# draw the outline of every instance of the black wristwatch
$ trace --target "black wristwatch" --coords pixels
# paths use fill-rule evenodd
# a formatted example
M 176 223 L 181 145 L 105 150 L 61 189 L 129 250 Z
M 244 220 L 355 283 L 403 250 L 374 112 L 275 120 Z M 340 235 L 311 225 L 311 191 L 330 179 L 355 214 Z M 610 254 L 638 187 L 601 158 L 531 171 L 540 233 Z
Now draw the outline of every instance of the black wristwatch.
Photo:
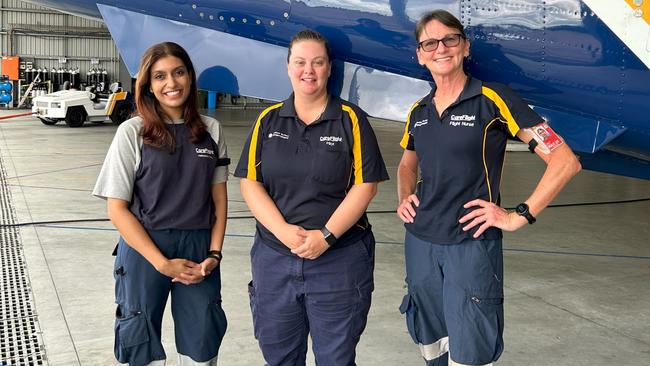
M 529 224 L 532 224 L 536 222 L 536 218 L 531 214 L 529 210 L 529 206 L 525 203 L 520 203 L 520 204 L 516 206 L 515 211 L 517 214 L 526 218 Z
M 535 153 L 535 149 L 538 145 L 538 142 L 533 138 L 529 141 L 528 145 L 528 149 L 531 153 Z
M 210 250 L 208 253 L 207 259 L 208 258 L 213 258 L 217 260 L 220 263 L 223 257 L 222 252 L 219 250 Z
M 324 227 L 320 229 L 320 230 L 323 235 L 325 240 L 330 247 L 336 243 L 337 239 L 325 226 Z

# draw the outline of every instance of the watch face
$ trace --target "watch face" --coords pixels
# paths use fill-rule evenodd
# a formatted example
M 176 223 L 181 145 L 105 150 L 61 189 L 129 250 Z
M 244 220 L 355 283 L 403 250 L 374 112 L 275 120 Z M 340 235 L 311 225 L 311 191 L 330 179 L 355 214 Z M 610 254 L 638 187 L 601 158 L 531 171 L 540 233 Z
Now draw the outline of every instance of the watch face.
M 516 212 L 521 215 L 526 214 L 524 213 L 528 212 L 528 207 L 526 204 L 522 203 L 523 204 L 519 204 L 516 208 Z

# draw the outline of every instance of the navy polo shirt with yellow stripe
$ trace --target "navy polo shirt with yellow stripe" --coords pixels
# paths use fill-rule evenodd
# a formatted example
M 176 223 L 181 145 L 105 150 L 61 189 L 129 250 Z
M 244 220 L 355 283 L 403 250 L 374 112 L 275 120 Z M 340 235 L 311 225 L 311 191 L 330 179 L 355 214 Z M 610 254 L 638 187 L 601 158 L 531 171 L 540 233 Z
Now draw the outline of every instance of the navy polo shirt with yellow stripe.
M 375 135 L 368 121 L 366 113 L 355 105 L 330 95 L 327 106 L 318 120 L 310 124 L 303 123 L 297 116 L 292 96 L 285 101 L 269 107 L 260 114 L 245 144 L 234 176 L 261 182 L 283 216 L 288 223 L 300 226 L 308 230 L 322 228 L 346 196 L 347 192 L 354 184 L 383 181 L 389 179 L 384 162 L 380 153 Z M 342 247 L 358 241 L 370 227 L 365 213 L 354 226 L 339 238 L 334 247 Z M 289 249 L 258 221 L 256 230 L 263 240 L 273 248 L 284 253 L 290 253 Z
M 421 239 L 438 244 L 454 244 L 470 239 L 480 225 L 464 233 L 458 219 L 479 207 L 463 208 L 465 203 L 478 198 L 500 204 L 500 184 L 508 137 L 514 137 L 521 128 L 531 127 L 544 120 L 507 86 L 496 83 L 486 83 L 469 77 L 458 99 L 439 116 L 433 102 L 435 87 L 429 94 L 413 105 L 409 113 L 401 143 L 402 148 L 416 151 L 420 172 L 420 179 L 417 184 L 416 193 L 420 201 L 414 221 L 405 225 L 407 230 Z M 499 228 L 491 227 L 481 235 L 481 239 L 492 240 L 502 238 L 502 232 Z

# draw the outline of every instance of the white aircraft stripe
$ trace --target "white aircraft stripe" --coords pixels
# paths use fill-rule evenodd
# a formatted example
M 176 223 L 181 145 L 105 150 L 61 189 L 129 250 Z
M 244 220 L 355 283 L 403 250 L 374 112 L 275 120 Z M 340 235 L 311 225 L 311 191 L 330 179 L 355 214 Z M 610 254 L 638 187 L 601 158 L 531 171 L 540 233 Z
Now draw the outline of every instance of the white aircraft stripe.
M 631 6 L 624 0 L 582 0 L 625 44 L 649 69 L 650 67 L 650 26 L 643 17 L 642 6 Z M 643 2 L 650 2 L 650 0 L 643 0 Z

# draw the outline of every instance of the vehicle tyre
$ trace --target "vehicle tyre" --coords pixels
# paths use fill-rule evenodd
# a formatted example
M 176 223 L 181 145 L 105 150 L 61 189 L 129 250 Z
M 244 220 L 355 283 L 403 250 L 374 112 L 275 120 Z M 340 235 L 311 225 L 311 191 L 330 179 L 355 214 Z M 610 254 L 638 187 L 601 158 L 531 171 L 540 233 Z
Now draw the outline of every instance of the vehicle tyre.
M 83 107 L 70 107 L 67 111 L 65 119 L 66 124 L 70 127 L 74 128 L 82 126 L 86 120 L 87 114 Z
M 126 120 L 129 119 L 134 110 L 133 104 L 129 101 L 125 100 L 122 100 L 117 102 L 110 117 L 111 120 L 115 125 L 119 125 Z
M 52 119 L 39 117 L 39 120 L 44 124 L 49 126 L 54 125 L 59 121 L 56 119 Z

